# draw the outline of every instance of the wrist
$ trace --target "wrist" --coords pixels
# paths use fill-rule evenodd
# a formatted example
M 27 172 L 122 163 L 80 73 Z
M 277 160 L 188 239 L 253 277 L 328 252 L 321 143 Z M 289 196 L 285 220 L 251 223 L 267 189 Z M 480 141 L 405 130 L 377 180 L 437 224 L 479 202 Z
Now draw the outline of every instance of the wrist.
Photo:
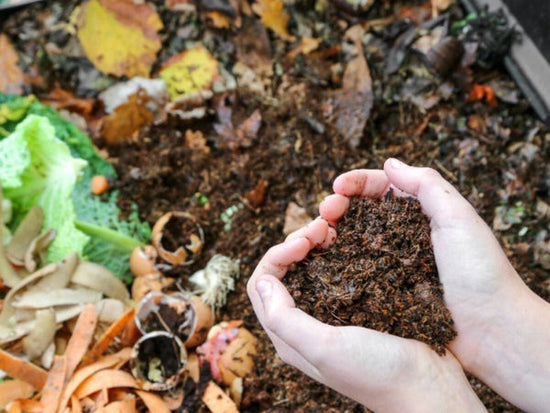
M 371 407 L 377 412 L 428 412 L 486 412 L 485 408 L 471 387 L 460 364 L 452 354 L 448 352 L 445 356 L 440 356 L 426 347 L 421 350 L 423 354 L 419 357 L 416 366 L 404 375 L 403 379 L 395 383 L 391 390 L 381 394 L 377 401 L 377 405 Z
M 480 342 L 478 356 L 466 368 L 509 401 L 524 410 L 537 412 L 545 410 L 550 403 L 550 349 L 550 305 L 522 284 L 508 292 L 508 296 L 498 300 L 499 315 L 494 321 L 484 340 Z

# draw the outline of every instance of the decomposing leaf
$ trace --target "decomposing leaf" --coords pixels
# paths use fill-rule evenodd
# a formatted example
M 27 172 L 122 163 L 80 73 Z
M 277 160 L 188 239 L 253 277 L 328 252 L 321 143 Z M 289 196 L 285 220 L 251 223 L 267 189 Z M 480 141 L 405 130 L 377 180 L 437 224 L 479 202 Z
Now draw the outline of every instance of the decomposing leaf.
M 287 235 L 299 229 L 305 225 L 306 225 L 313 220 L 309 215 L 306 210 L 294 202 L 290 202 L 287 207 L 285 214 L 285 218 L 283 230 L 283 234 Z
M 219 123 L 214 124 L 214 128 L 220 137 L 223 139 L 219 146 L 233 150 L 240 147 L 249 147 L 254 139 L 255 139 L 261 126 L 262 117 L 260 111 L 257 109 L 237 127 L 234 126 L 231 119 L 232 113 L 231 107 L 225 104 L 225 99 L 221 99 L 218 106 L 217 111 Z
M 336 91 L 333 96 L 333 111 L 334 123 L 336 128 L 344 138 L 351 148 L 356 148 L 359 144 L 367 121 L 369 117 L 373 102 L 372 83 L 369 68 L 363 53 L 363 49 L 361 43 L 361 38 L 363 31 L 359 26 L 354 26 L 348 30 L 347 35 L 354 41 L 355 47 L 355 57 L 349 61 L 344 72 L 342 85 L 341 89 Z
M 162 21 L 154 9 L 147 3 L 128 0 L 90 0 L 82 6 L 79 18 L 77 35 L 87 56 L 97 69 L 106 74 L 131 77 L 138 76 L 148 77 L 152 66 L 161 47 L 158 31 L 163 28 Z
M 265 27 L 270 29 L 285 40 L 292 41 L 296 38 L 290 34 L 287 27 L 290 17 L 287 12 L 283 11 L 284 4 L 283 0 L 259 0 L 251 6 L 253 11 L 261 17 L 261 20 Z
M 287 54 L 288 59 L 294 59 L 301 53 L 304 55 L 306 55 L 317 49 L 323 40 L 319 38 L 303 37 L 298 45 Z
M 126 142 L 136 134 L 142 126 L 148 125 L 154 121 L 154 114 L 150 111 L 146 105 L 148 98 L 141 89 L 137 94 L 129 96 L 128 101 L 122 104 L 115 109 L 113 114 L 109 115 L 102 119 L 100 135 L 108 145 L 114 145 Z
M 60 88 L 58 84 L 48 95 L 40 96 L 40 101 L 45 104 L 53 107 L 58 110 L 67 110 L 71 112 L 75 112 L 86 117 L 91 115 L 96 103 L 96 99 L 90 98 L 78 98 L 74 96 L 74 94 L 66 90 Z
M 194 131 L 188 129 L 185 133 L 185 147 L 190 149 L 199 151 L 205 154 L 210 154 L 210 149 L 207 144 L 203 134 L 200 130 Z
M 209 88 L 215 80 L 219 79 L 218 62 L 203 45 L 198 45 L 194 47 L 174 56 L 165 63 L 160 73 L 161 78 L 165 81 L 172 100 L 174 100 L 183 95 L 187 95 L 211 89 Z
M 4 93 L 13 94 L 20 94 L 23 92 L 22 87 L 24 83 L 24 75 L 18 64 L 19 57 L 18 56 L 8 37 L 4 34 L 0 32 L 0 91 Z
M 231 26 L 231 22 L 230 18 L 218 11 L 209 11 L 205 14 L 207 21 L 214 27 L 220 29 L 230 28 Z
M 267 179 L 260 179 L 257 185 L 251 190 L 245 194 L 245 197 L 250 203 L 252 207 L 257 207 L 262 204 L 264 200 L 268 183 Z
M 168 98 L 168 93 L 166 89 L 166 83 L 161 79 L 149 79 L 141 77 L 135 77 L 125 82 L 119 82 L 108 88 L 99 94 L 99 98 L 103 101 L 106 113 L 110 114 L 114 113 L 115 109 L 127 102 L 131 96 L 137 94 L 141 89 L 147 96 L 147 107 L 155 112 L 165 105 Z

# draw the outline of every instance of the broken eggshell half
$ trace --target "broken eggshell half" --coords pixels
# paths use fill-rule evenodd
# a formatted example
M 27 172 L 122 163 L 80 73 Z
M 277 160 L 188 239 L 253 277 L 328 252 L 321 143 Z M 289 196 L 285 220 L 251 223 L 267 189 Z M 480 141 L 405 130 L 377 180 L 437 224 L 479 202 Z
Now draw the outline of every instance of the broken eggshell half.
M 193 215 L 182 211 L 172 211 L 162 216 L 155 224 L 152 230 L 152 244 L 157 250 L 161 258 L 172 265 L 188 265 L 194 262 L 195 258 L 201 253 L 204 243 L 204 233 L 202 228 Z
M 179 378 L 185 367 L 187 356 L 185 348 L 179 338 L 173 334 L 165 331 L 156 331 L 144 335 L 137 341 L 132 349 L 130 360 L 130 367 L 139 387 L 148 391 L 162 391 L 170 389 L 177 385 Z
M 144 276 L 150 274 L 158 274 L 160 271 L 156 268 L 156 264 L 158 257 L 158 253 L 155 247 L 151 245 L 137 246 L 132 252 L 130 256 L 130 260 L 129 264 L 131 272 L 135 277 L 139 277 Z
M 222 322 L 211 328 L 208 334 L 207 341 L 197 349 L 201 362 L 208 361 L 210 365 L 211 374 L 214 379 L 225 384 L 227 386 L 231 386 L 234 380 L 241 377 L 244 377 L 252 371 L 254 364 L 253 356 L 257 354 L 256 346 L 257 342 L 256 338 L 246 328 L 242 327 L 242 321 L 238 320 L 234 320 L 227 322 Z
M 140 331 L 144 334 L 154 331 L 167 331 L 177 335 L 187 348 L 191 348 L 203 343 L 206 339 L 208 333 L 214 322 L 214 314 L 211 308 L 197 297 L 177 292 L 169 294 L 165 294 L 158 292 L 150 292 L 139 302 L 136 313 L 136 325 Z
M 139 277 L 135 277 L 132 285 L 131 292 L 132 299 L 136 302 L 141 301 L 146 294 L 153 291 L 160 292 L 166 287 L 170 286 L 174 281 L 174 280 L 164 276 L 159 273 L 151 273 Z

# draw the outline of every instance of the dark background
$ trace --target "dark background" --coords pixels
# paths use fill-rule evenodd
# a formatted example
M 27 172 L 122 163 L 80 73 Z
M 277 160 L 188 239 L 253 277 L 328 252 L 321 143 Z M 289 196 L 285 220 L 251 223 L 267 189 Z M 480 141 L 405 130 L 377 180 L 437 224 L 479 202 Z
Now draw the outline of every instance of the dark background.
M 550 63 L 550 1 L 546 0 L 503 0 L 519 22 L 549 63 Z

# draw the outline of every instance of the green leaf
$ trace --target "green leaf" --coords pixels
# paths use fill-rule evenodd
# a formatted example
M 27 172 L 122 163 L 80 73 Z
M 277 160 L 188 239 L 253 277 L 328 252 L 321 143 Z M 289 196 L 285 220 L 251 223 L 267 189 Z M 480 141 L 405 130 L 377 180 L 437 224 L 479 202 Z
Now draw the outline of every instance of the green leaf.
M 12 201 L 15 221 L 16 224 L 33 206 L 38 205 L 42 208 L 45 217 L 44 228 L 56 229 L 57 235 L 48 250 L 48 261 L 59 261 L 71 252 L 81 253 L 89 239 L 86 235 L 76 229 L 74 225 L 75 214 L 72 201 L 72 192 L 82 171 L 87 165 L 86 161 L 72 157 L 67 145 L 55 137 L 55 130 L 47 118 L 30 114 L 19 124 L 11 135 L 0 142 L 0 178 L 5 185 L 4 192 L 5 196 Z M 10 156 L 15 152 L 23 164 L 15 169 L 19 174 L 15 177 Z

